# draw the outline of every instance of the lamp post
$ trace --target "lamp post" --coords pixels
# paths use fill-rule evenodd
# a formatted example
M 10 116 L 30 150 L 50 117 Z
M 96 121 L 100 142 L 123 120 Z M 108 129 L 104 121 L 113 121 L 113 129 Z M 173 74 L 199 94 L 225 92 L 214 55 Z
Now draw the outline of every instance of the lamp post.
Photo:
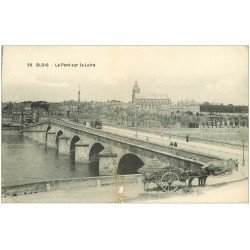
M 243 142 L 243 155 L 242 166 L 245 166 L 245 162 L 244 149 L 244 139 Z
M 169 127 L 170 131 L 169 135 L 169 139 L 171 142 L 171 117 L 170 120 Z
M 135 136 L 137 139 L 137 103 L 135 100 Z

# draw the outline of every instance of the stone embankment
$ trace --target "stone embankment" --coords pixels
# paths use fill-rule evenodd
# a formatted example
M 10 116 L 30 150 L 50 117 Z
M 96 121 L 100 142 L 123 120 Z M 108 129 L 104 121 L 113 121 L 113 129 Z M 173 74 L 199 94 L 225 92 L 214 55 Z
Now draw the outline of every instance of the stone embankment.
M 154 202 L 158 200 L 160 202 L 181 202 L 184 198 L 183 202 L 245 202 L 248 198 L 248 193 L 245 188 L 248 182 L 248 166 L 240 167 L 239 171 L 234 171 L 231 175 L 208 177 L 206 187 L 201 187 L 197 186 L 197 180 L 194 181 L 194 186 L 187 192 L 186 188 L 182 188 L 176 192 L 170 194 L 166 193 L 161 190 L 156 190 L 152 184 L 148 193 L 143 190 L 142 176 L 140 175 L 107 176 L 93 177 L 88 177 L 80 179 L 46 181 L 37 183 L 2 188 L 2 202 L 6 203 L 7 202 Z M 212 191 L 213 189 L 218 190 L 225 190 L 222 192 L 227 193 L 227 198 L 225 199 L 221 196 L 216 196 L 217 191 L 213 192 Z M 234 191 L 230 189 L 233 184 L 235 188 L 235 198 L 232 200 L 230 194 Z M 214 197 L 206 197 L 206 193 L 212 192 L 213 196 Z M 244 190 L 240 190 L 243 184 Z M 201 198 L 197 199 L 196 194 Z M 240 188 L 236 188 L 238 184 Z M 242 197 L 239 197 L 239 192 Z M 192 197 L 189 199 L 186 197 Z
M 77 178 L 67 179 L 55 180 L 51 180 L 33 183 L 4 187 L 2 187 L 2 196 L 4 197 L 9 196 L 13 196 L 33 194 L 41 192 L 51 191 L 61 189 L 68 189 L 77 187 L 82 188 L 98 187 L 115 185 L 119 185 L 120 183 L 125 184 L 129 184 L 138 183 L 142 182 L 142 178 L 141 174 L 136 174 L 132 175 L 117 175 L 116 177 L 112 176 L 105 176 L 91 177 Z

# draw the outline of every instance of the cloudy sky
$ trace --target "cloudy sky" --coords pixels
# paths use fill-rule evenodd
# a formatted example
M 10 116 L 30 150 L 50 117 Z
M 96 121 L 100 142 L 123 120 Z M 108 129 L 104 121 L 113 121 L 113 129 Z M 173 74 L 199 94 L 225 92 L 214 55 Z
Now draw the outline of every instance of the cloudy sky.
M 42 100 L 52 102 L 57 102 L 65 100 L 77 100 L 78 84 L 81 89 L 81 101 L 89 100 L 105 101 L 114 99 L 127 102 L 131 100 L 131 90 L 136 80 L 139 84 L 142 93 L 166 93 L 173 102 L 185 99 L 202 102 L 207 101 L 228 104 L 248 104 L 248 46 L 242 46 L 74 46 L 7 46 L 3 47 L 2 96 L 2 101 L 23 101 L 28 100 L 35 101 Z M 96 67 L 58 67 L 54 65 L 63 63 L 94 63 Z M 48 63 L 50 67 L 36 67 L 36 63 Z M 32 63 L 32 67 L 28 67 L 27 63 Z

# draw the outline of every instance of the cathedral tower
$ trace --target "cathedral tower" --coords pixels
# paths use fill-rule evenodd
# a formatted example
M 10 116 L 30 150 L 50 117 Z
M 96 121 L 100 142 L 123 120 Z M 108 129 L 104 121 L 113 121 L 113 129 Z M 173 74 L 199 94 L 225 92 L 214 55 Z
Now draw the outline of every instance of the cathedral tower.
M 136 93 L 140 93 L 140 89 L 137 83 L 137 82 L 136 80 L 133 88 L 132 91 L 132 103 L 136 102 L 135 101 L 135 95 Z
M 78 97 L 78 101 L 77 108 L 79 114 L 80 108 L 80 86 L 79 84 Z

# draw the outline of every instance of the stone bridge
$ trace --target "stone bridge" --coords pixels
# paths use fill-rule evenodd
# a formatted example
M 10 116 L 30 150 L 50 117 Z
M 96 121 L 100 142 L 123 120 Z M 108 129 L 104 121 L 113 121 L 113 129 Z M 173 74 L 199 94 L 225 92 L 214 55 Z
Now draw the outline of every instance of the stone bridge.
M 192 149 L 186 150 L 166 145 L 161 145 L 145 140 L 123 136 L 84 126 L 69 122 L 47 121 L 30 126 L 23 131 L 23 135 L 32 139 L 51 148 L 55 148 L 59 154 L 66 154 L 78 163 L 89 163 L 97 172 L 100 175 L 132 174 L 136 174 L 138 169 L 156 156 L 161 162 L 169 162 L 171 166 L 180 167 L 185 167 L 189 166 L 193 168 L 203 165 L 207 162 L 220 158 L 207 154 L 193 151 Z M 82 165 L 86 167 L 88 165 L 84 164 Z

